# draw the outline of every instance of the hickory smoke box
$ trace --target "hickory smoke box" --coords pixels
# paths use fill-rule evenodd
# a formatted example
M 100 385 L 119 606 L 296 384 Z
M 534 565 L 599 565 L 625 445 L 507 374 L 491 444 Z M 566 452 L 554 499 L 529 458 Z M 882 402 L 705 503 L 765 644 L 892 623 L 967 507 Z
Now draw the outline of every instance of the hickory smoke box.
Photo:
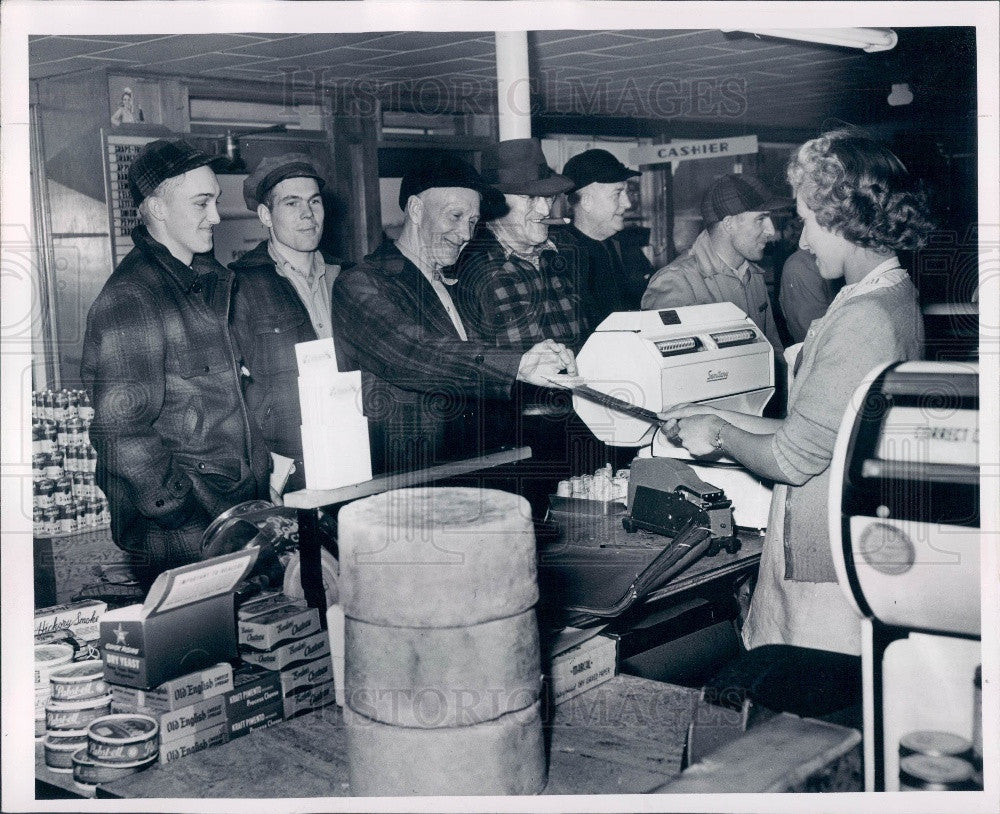
M 262 709 L 276 705 L 280 708 L 282 695 L 279 673 L 253 665 L 242 664 L 233 673 L 233 690 L 225 694 L 230 724 L 240 721 Z
M 101 618 L 107 610 L 107 603 L 99 600 L 86 600 L 34 610 L 34 635 L 37 636 L 68 628 L 79 640 L 97 640 L 100 636 L 99 626 Z
M 279 673 L 281 682 L 282 694 L 285 696 L 302 691 L 304 689 L 317 686 L 333 680 L 333 667 L 330 655 L 326 655 L 318 659 L 283 670 Z
M 292 641 L 271 651 L 257 651 L 247 650 L 242 653 L 242 657 L 246 662 L 253 663 L 271 670 L 282 670 L 295 663 L 313 660 L 329 654 L 329 638 L 326 632 L 322 630 L 305 638 Z
M 202 730 L 188 732 L 167 743 L 160 743 L 159 761 L 162 766 L 193 753 L 198 752 L 216 745 L 228 742 L 229 738 L 228 722 L 224 721 Z
M 142 690 L 130 687 L 112 686 L 113 704 L 121 710 L 149 710 L 159 713 L 170 712 L 203 700 L 224 694 L 233 688 L 233 670 L 229 662 L 221 662 L 213 666 L 178 677 L 149 690 Z
M 259 615 L 238 622 L 238 640 L 241 647 L 268 651 L 287 641 L 304 638 L 320 630 L 319 614 L 317 608 L 301 608 L 295 605 L 283 605 Z

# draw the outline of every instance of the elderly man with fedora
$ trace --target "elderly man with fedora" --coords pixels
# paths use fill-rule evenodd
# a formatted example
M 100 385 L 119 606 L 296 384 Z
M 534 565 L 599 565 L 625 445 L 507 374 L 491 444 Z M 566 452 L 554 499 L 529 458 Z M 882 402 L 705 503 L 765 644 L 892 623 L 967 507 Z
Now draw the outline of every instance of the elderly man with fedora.
M 129 185 L 142 222 L 132 233 L 134 246 L 108 279 L 88 314 L 81 373 L 95 408 L 89 436 L 98 453 L 97 479 L 109 502 L 114 543 L 141 558 L 140 580 L 148 586 L 160 571 L 201 559 L 202 532 L 221 512 L 243 501 L 266 496 L 270 457 L 242 398 L 239 367 L 227 325 L 233 277 L 211 254 L 220 188 L 212 168 L 215 159 L 184 142 L 157 140 L 145 146 L 129 169 Z
M 612 312 L 639 310 L 640 301 L 653 270 L 632 232 L 625 234 L 624 214 L 632 206 L 627 181 L 641 174 L 624 166 L 612 153 L 602 149 L 590 149 L 571 157 L 561 172 L 575 184 L 567 197 L 572 213 L 572 225 L 552 229 L 552 237 L 562 254 L 574 256 L 579 273 L 579 284 L 582 315 L 587 331 L 591 331 Z
M 459 314 L 443 274 L 454 265 L 479 220 L 481 197 L 488 191 L 478 172 L 470 164 L 447 154 L 439 154 L 411 167 L 401 181 L 399 203 L 405 214 L 402 231 L 397 241 L 387 240 L 355 267 L 342 271 L 333 288 L 333 312 L 335 333 L 363 374 L 364 409 L 372 424 L 373 467 L 384 472 L 424 467 L 444 459 L 477 455 L 483 450 L 484 440 L 480 434 L 481 406 L 510 398 L 515 380 L 551 387 L 550 378 L 561 371 L 576 373 L 573 352 L 554 340 L 539 341 L 526 349 L 499 348 L 478 338 Z
M 727 301 L 735 304 L 754 321 L 774 347 L 776 360 L 781 360 L 783 349 L 765 283 L 763 269 L 758 265 L 766 246 L 776 235 L 770 213 L 791 207 L 792 200 L 777 197 L 754 177 L 734 173 L 718 179 L 705 193 L 701 205 L 704 228 L 688 251 L 683 253 L 651 278 L 641 303 L 642 309 L 659 309 Z
M 459 305 L 463 318 L 483 340 L 504 348 L 525 348 L 543 339 L 553 339 L 577 348 L 583 337 L 579 298 L 572 258 L 559 254 L 557 247 L 549 238 L 550 213 L 554 198 L 572 187 L 573 182 L 549 168 L 537 139 L 525 138 L 499 142 L 492 187 L 503 195 L 503 204 L 494 205 L 504 214 L 488 213 L 459 259 L 457 272 Z
M 258 422 L 271 452 L 294 461 L 295 468 L 285 484 L 274 485 L 291 491 L 305 486 L 301 432 L 301 413 L 298 396 L 295 344 L 333 336 L 331 317 L 332 286 L 341 269 L 341 262 L 319 248 L 324 222 L 324 207 L 321 194 L 325 181 L 308 155 L 291 153 L 263 159 L 245 180 L 243 190 L 246 205 L 267 229 L 269 237 L 229 266 L 236 275 L 232 314 L 233 332 L 243 358 L 246 402 Z

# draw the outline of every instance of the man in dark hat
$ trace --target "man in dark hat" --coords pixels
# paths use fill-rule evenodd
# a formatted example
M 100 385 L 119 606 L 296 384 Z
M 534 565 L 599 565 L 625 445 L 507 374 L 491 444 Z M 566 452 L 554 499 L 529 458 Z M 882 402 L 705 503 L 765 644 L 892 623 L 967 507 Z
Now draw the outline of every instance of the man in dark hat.
M 249 499 L 266 496 L 270 459 L 255 422 L 249 416 L 241 395 L 240 372 L 227 325 L 233 275 L 211 256 L 220 189 L 211 165 L 217 160 L 184 142 L 155 141 L 144 147 L 129 170 L 129 185 L 142 222 L 132 233 L 134 246 L 105 284 L 88 314 L 81 373 L 95 407 L 89 435 L 98 453 L 97 480 L 109 500 L 114 542 L 144 560 L 138 576 L 147 586 L 160 571 L 200 559 L 202 531 L 220 512 Z
M 333 336 L 331 320 L 332 286 L 341 269 L 341 261 L 319 249 L 324 223 L 324 208 L 321 192 L 325 182 L 309 156 L 296 152 L 263 159 L 245 180 L 243 189 L 246 208 L 255 213 L 268 231 L 269 238 L 228 266 L 237 275 L 232 308 L 232 326 L 246 372 L 245 393 L 247 404 L 260 425 L 270 451 L 294 461 L 295 468 L 285 484 L 275 484 L 287 491 L 305 487 L 295 344 Z
M 482 223 L 471 241 L 461 254 L 458 265 L 458 302 L 463 318 L 481 338 L 499 347 L 526 348 L 543 339 L 553 339 L 578 348 L 583 336 L 575 269 L 549 238 L 549 222 L 554 197 L 572 188 L 572 182 L 548 167 L 537 138 L 500 141 L 497 150 L 496 170 L 492 186 L 503 195 L 506 213 Z
M 380 472 L 422 468 L 445 459 L 468 457 L 482 452 L 484 442 L 479 432 L 481 400 L 509 400 L 515 380 L 551 387 L 550 377 L 563 370 L 575 374 L 573 352 L 553 340 L 541 341 L 526 349 L 502 349 L 476 338 L 457 311 L 444 275 L 454 264 L 477 224 L 485 184 L 473 166 L 444 153 L 412 167 L 402 179 L 399 200 L 405 219 L 398 241 L 387 241 L 355 267 L 341 272 L 333 288 L 334 333 L 363 373 L 364 410 L 371 423 L 373 468 Z
M 692 246 L 651 278 L 641 303 L 642 309 L 660 309 L 727 301 L 735 304 L 755 322 L 774 347 L 776 360 L 780 366 L 782 347 L 765 283 L 763 270 L 758 264 L 766 246 L 776 235 L 770 213 L 792 206 L 791 200 L 777 197 L 753 176 L 735 174 L 722 177 L 711 186 L 703 197 L 701 208 L 704 227 Z
M 632 206 L 627 181 L 641 174 L 626 167 L 611 153 L 602 149 L 591 149 L 571 157 L 561 172 L 575 184 L 567 197 L 573 216 L 572 225 L 552 229 L 552 237 L 562 254 L 575 256 L 575 263 L 579 271 L 579 285 L 583 318 L 587 334 L 612 312 L 637 310 L 653 269 L 641 248 L 642 236 L 648 241 L 648 230 L 641 236 L 631 229 L 625 234 L 624 213 Z

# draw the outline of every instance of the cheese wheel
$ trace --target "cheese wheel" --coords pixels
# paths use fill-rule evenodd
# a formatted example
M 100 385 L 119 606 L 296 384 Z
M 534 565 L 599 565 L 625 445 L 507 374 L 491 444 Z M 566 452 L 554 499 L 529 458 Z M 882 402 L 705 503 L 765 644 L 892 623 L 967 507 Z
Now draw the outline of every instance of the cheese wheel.
M 539 703 L 529 708 L 502 716 L 495 720 L 464 727 L 429 729 L 399 727 L 373 721 L 345 707 L 344 712 L 348 738 L 348 758 L 351 794 L 359 796 L 458 795 L 519 795 L 540 793 L 546 784 L 546 768 Z
M 495 490 L 451 487 L 429 487 L 391 491 L 351 503 L 339 511 L 340 588 L 341 602 L 348 617 L 376 624 L 405 627 L 450 627 L 473 624 L 515 615 L 532 607 L 538 599 L 534 533 L 529 503 L 519 496 Z
M 346 702 L 355 711 L 381 722 L 410 727 L 433 728 L 471 725 L 531 706 L 539 697 L 541 677 L 537 623 L 533 609 L 516 616 L 466 627 L 417 629 L 379 626 L 347 618 L 345 625 Z

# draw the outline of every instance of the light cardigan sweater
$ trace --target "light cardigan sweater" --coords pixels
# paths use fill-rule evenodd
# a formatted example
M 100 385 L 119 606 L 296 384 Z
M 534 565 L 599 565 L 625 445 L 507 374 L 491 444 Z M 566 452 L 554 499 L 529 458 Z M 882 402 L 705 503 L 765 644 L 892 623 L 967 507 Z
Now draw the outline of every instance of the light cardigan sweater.
M 790 391 L 787 417 L 772 439 L 772 451 L 788 481 L 775 487 L 757 590 L 743 635 L 748 647 L 771 643 L 784 643 L 845 652 L 860 652 L 853 630 L 855 618 L 836 584 L 827 525 L 829 467 L 838 429 L 847 407 L 863 377 L 876 367 L 893 362 L 920 358 L 923 340 L 922 320 L 915 289 L 894 256 L 855 284 L 843 288 L 822 318 L 812 322 L 802 347 Z

